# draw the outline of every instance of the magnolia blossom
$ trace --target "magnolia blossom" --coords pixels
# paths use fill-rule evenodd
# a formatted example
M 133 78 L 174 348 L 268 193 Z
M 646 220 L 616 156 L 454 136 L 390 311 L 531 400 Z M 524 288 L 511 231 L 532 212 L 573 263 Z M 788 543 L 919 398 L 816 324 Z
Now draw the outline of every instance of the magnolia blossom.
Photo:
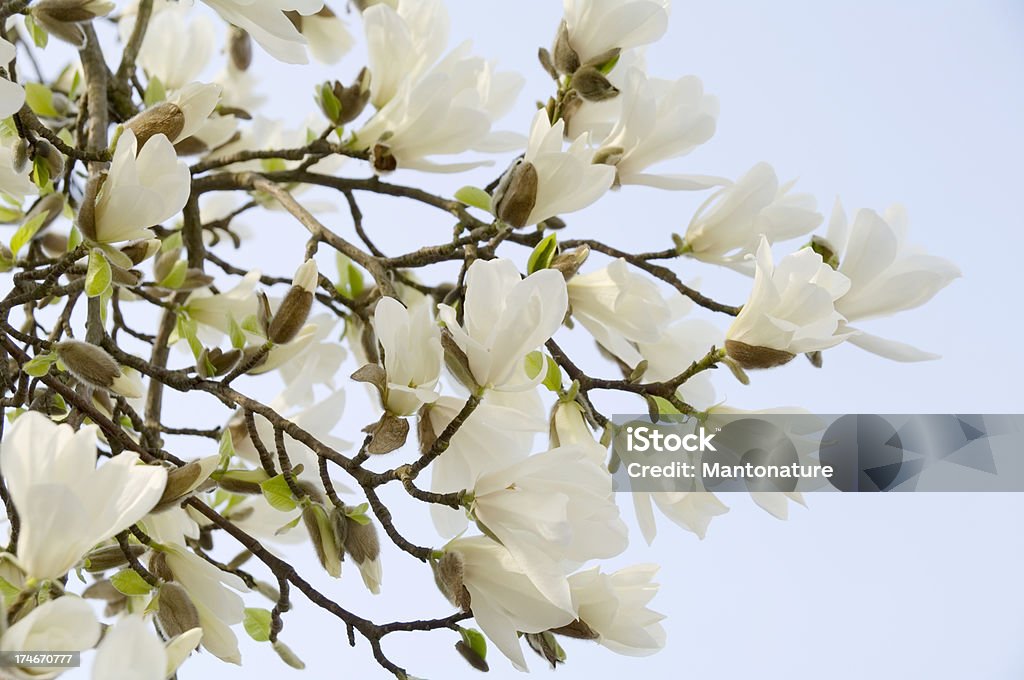
M 0 465 L 13 502 L 21 519 L 17 555 L 28 575 L 41 579 L 56 579 L 64 575 L 96 544 L 109 539 L 144 517 L 160 499 L 167 477 L 166 470 L 161 466 L 139 465 L 139 456 L 133 452 L 122 452 L 97 468 L 96 428 L 85 427 L 75 433 L 69 425 L 58 425 L 42 414 L 30 411 L 21 415 L 3 438 Z
M 575 446 L 584 448 L 588 454 L 588 458 L 598 465 L 604 465 L 607 457 L 607 448 L 596 440 L 584 416 L 582 406 L 576 401 L 560 401 L 555 406 L 552 411 L 549 433 L 552 448 L 563 446 Z
M 516 227 L 535 224 L 553 216 L 578 211 L 597 201 L 613 184 L 616 172 L 612 166 L 593 163 L 594 154 L 589 144 L 589 135 L 584 134 L 577 138 L 563 151 L 564 119 L 551 125 L 545 110 L 539 110 L 534 118 L 527 147 L 523 159 L 512 166 L 495 192 L 494 203 L 498 217 Z
M 657 285 L 649 279 L 631 270 L 625 260 L 617 259 L 605 268 L 586 274 L 576 275 L 566 284 L 572 314 L 603 347 L 629 366 L 635 366 L 643 359 L 633 343 L 642 342 L 653 343 L 659 339 L 670 318 L 670 311 Z
M 677 525 L 695 534 L 702 539 L 706 536 L 707 529 L 713 518 L 728 512 L 729 508 L 713 493 L 701 490 L 695 491 L 639 491 L 632 493 L 634 508 L 639 526 L 646 542 L 651 545 L 657 533 L 657 524 L 653 510 L 655 505 L 661 513 Z
M 569 42 L 582 64 L 615 49 L 625 49 L 642 46 L 658 40 L 667 30 L 670 0 L 563 0 L 564 16 Z
M 139 151 L 134 132 L 126 129 L 119 139 L 108 174 L 97 196 L 95 214 L 94 240 L 99 243 L 112 243 L 153 237 L 153 232 L 148 228 L 164 221 L 181 211 L 188 199 L 191 189 L 191 176 L 187 165 L 178 159 L 173 146 L 166 136 L 158 134 L 150 138 Z
M 175 105 L 181 110 L 183 117 L 182 129 L 170 142 L 177 143 L 198 133 L 206 126 L 211 115 L 219 102 L 222 89 L 218 84 L 205 84 L 196 82 L 188 84 L 170 96 L 167 101 Z
M 473 488 L 474 498 L 471 511 L 479 522 L 507 548 L 539 591 L 556 605 L 568 609 L 573 606 L 565 576 L 565 563 L 582 563 L 590 559 L 613 557 L 627 547 L 627 531 L 613 498 L 611 477 L 603 464 L 594 461 L 589 448 L 582 446 L 563 446 L 528 458 L 503 469 L 482 475 Z
M 401 416 L 412 415 L 423 403 L 433 403 L 437 398 L 437 383 L 440 375 L 443 358 L 439 330 L 431 317 L 429 306 L 425 303 L 414 305 L 411 310 L 394 298 L 384 296 L 375 307 L 374 324 L 376 335 L 383 349 L 384 363 L 387 379 L 383 397 L 386 408 L 393 413 Z
M 850 289 L 850 280 L 824 263 L 821 256 L 810 249 L 804 249 L 783 258 L 777 266 L 773 264 L 771 246 L 763 235 L 757 253 L 755 278 L 750 298 L 727 332 L 726 348 L 732 358 L 746 368 L 764 368 L 784 364 L 796 354 L 826 349 L 835 346 L 852 335 L 854 331 L 843 330 L 840 324 L 846 320 L 836 309 L 835 302 Z
M 750 265 L 746 257 L 757 249 L 762 235 L 771 243 L 793 239 L 813 231 L 822 222 L 822 216 L 817 212 L 815 199 L 807 194 L 789 194 L 795 181 L 780 186 L 776 173 L 768 163 L 759 163 L 733 184 L 725 187 L 714 194 L 697 210 L 690 222 L 685 237 L 685 249 L 692 257 L 709 262 L 732 266 L 743 271 L 750 271 Z
M 298 29 L 308 42 L 310 51 L 316 60 L 325 64 L 336 64 L 350 51 L 354 44 L 354 39 L 344 21 L 325 5 L 321 10 L 311 15 L 298 17 Z
M 942 289 L 961 275 L 958 266 L 943 258 L 930 255 L 906 242 L 907 222 L 905 213 L 900 206 L 889 207 L 884 217 L 871 210 L 858 210 L 852 225 L 848 225 L 842 206 L 837 202 L 829 225 L 828 245 L 833 248 L 839 262 L 838 271 L 850 279 L 851 284 L 848 292 L 836 301 L 836 308 L 850 322 L 886 316 L 923 305 Z M 938 358 L 938 356 L 898 342 L 860 332 L 849 339 L 851 343 L 875 354 L 898 361 L 918 361 Z
M 543 380 L 544 372 L 540 372 L 534 381 L 520 381 L 522 363 L 527 354 L 546 342 L 561 325 L 568 307 L 566 284 L 560 272 L 550 269 L 539 271 L 523 279 L 513 262 L 505 259 L 475 260 L 466 274 L 466 288 L 464 326 L 458 325 L 456 310 L 446 305 L 439 305 L 439 315 L 468 359 L 469 367 L 478 385 L 498 389 L 520 389 L 531 387 Z
M 261 276 L 260 270 L 252 270 L 239 280 L 235 286 L 226 292 L 214 294 L 205 287 L 192 292 L 183 306 L 183 310 L 200 325 L 225 335 L 230 332 L 232 321 L 239 326 L 251 317 L 255 319 L 257 312 L 257 300 L 254 292 Z M 209 344 L 216 344 L 216 339 Z
M 219 569 L 183 546 L 165 543 L 162 554 L 174 578 L 188 593 L 198 611 L 202 632 L 202 647 L 219 658 L 230 663 L 241 664 L 237 638 L 229 626 L 242 622 L 244 614 L 244 601 L 236 592 L 249 592 L 245 584 L 237 575 Z
M 565 625 L 575 620 L 575 612 L 570 608 L 563 608 L 553 603 L 540 592 L 525 572 L 524 568 L 505 547 L 487 537 L 480 536 L 453 540 L 446 547 L 446 551 L 456 553 L 462 560 L 462 584 L 469 593 L 472 612 L 477 623 L 490 641 L 521 671 L 528 670 L 517 633 L 539 633 Z
M 190 8 L 184 3 L 158 2 L 151 18 L 138 58 L 139 63 L 151 78 L 156 77 L 168 91 L 178 90 L 197 79 L 209 63 L 217 38 L 212 20 L 204 15 L 194 15 L 190 21 L 185 20 Z M 135 22 L 122 20 L 119 24 L 123 40 L 128 38 Z
M 704 94 L 701 80 L 691 75 L 674 81 L 649 78 L 638 68 L 629 69 L 624 90 L 619 94 L 622 101 L 618 122 L 604 141 L 597 155 L 604 163 L 615 166 L 618 184 L 639 184 L 665 189 L 703 189 L 725 182 L 719 178 L 689 175 L 654 175 L 643 172 L 660 161 L 683 156 L 708 140 L 714 135 L 719 108 L 717 98 Z
M 596 642 L 618 653 L 633 656 L 646 656 L 657 652 L 665 646 L 666 636 L 661 623 L 665 616 L 647 607 L 657 593 L 659 586 L 652 581 L 660 567 L 653 564 L 640 564 L 609 574 L 602 574 L 597 567 L 569 576 L 569 583 L 574 607 L 580 620 L 598 635 Z
M 368 54 L 368 63 L 372 76 L 370 88 L 372 104 L 379 110 L 397 95 L 402 84 L 411 79 L 418 79 L 439 59 L 448 43 L 449 19 L 447 11 L 441 0 L 403 0 L 395 5 L 378 3 L 366 9 L 362 14 Z
M 296 64 L 309 63 L 305 47 L 307 42 L 285 13 L 292 10 L 305 17 L 319 12 L 323 7 L 323 0 L 261 0 L 257 2 L 250 0 L 202 0 L 214 9 L 224 20 L 244 30 L 271 55 L 282 62 Z
M 451 493 L 471 488 L 479 476 L 508 466 L 527 457 L 537 433 L 547 429 L 542 403 L 535 390 L 520 392 L 489 392 L 452 438 L 446 451 L 429 468 L 431 475 L 431 490 L 436 493 Z M 439 435 L 465 406 L 465 400 L 443 395 L 429 407 L 426 417 L 435 436 Z M 431 504 L 430 511 L 436 528 L 442 536 L 451 537 L 467 529 L 467 521 L 464 513 L 438 504 Z
M 20 110 L 25 101 L 25 92 L 22 86 L 6 78 L 0 78 L 0 119 L 7 118 Z M 0 36 L 0 62 L 5 68 L 15 58 L 16 52 L 15 45 Z
M 468 55 L 470 44 L 464 43 L 420 79 L 406 79 L 390 99 L 355 135 L 359 148 L 373 148 L 383 144 L 381 151 L 394 160 L 398 167 L 435 171 L 458 172 L 490 162 L 439 164 L 430 160 L 428 156 L 458 154 L 469 150 L 490 151 L 506 151 L 523 146 L 521 136 L 491 131 L 493 123 L 510 109 L 524 82 L 521 76 L 512 72 L 497 72 L 491 62 Z M 388 167 L 383 159 L 376 159 L 377 168 Z
M 39 191 L 31 179 L 31 167 L 28 163 L 20 172 L 15 167 L 15 154 L 13 146 L 16 140 L 0 137 L 0 194 L 8 196 L 19 202 L 23 200 L 27 195 L 34 195 Z
M 152 628 L 140 615 L 128 615 L 118 620 L 116 624 L 107 629 L 98 648 L 92 671 L 92 680 L 107 680 L 115 677 L 121 680 L 164 680 L 172 675 L 199 643 L 202 633 L 200 628 L 191 629 L 165 643 L 158 638 Z
M 66 595 L 46 602 L 35 608 L 0 635 L 0 649 L 5 653 L 46 651 L 51 652 L 82 652 L 95 646 L 101 635 L 100 625 L 88 603 L 79 597 Z M 64 668 L 25 668 L 4 666 L 5 676 L 18 680 L 49 680 L 61 674 Z

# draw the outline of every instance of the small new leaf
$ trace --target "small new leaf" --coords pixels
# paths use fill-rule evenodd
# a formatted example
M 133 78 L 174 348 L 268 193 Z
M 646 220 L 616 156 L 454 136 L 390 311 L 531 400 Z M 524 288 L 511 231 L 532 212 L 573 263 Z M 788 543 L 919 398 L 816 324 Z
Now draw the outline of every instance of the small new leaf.
M 272 617 L 270 611 L 262 608 L 246 608 L 244 611 L 243 625 L 245 630 L 254 641 L 261 642 L 269 641 L 270 635 Z
M 137 572 L 132 569 L 125 569 L 112 576 L 109 580 L 115 589 L 125 595 L 145 595 L 153 588 Z
M 102 251 L 95 247 L 90 253 L 86 278 L 85 291 L 88 297 L 96 297 L 101 295 L 110 287 L 112 279 L 112 273 L 110 265 Z
M 549 268 L 557 252 L 557 240 L 556 235 L 552 233 L 541 241 L 533 250 L 528 260 L 527 273 L 532 274 L 538 271 Z
M 283 474 L 279 474 L 259 484 L 264 497 L 271 506 L 275 509 L 284 512 L 290 512 L 296 508 L 297 504 L 285 479 Z
M 489 213 L 492 213 L 492 196 L 482 189 L 472 186 L 464 186 L 455 192 L 454 197 L 459 201 L 469 206 L 478 208 Z

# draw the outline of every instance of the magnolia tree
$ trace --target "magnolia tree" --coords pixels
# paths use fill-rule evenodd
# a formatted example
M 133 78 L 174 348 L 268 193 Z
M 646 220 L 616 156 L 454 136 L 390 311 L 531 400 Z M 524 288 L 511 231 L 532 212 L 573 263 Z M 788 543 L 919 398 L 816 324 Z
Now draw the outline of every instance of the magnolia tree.
M 448 15 L 440 0 L 364 0 L 332 10 L 320 0 L 203 0 L 208 8 L 163 0 L 3 0 L 0 4 L 0 220 L 13 226 L 0 252 L 5 284 L 0 304 L 2 495 L 10 538 L 0 559 L 0 649 L 9 652 L 96 650 L 91 677 L 163 680 L 200 647 L 227 663 L 240 664 L 239 630 L 273 646 L 285 664 L 303 666 L 287 613 L 297 606 L 320 607 L 338 619 L 339 633 L 400 679 L 416 672 L 392 638 L 439 629 L 470 666 L 486 671 L 490 646 L 523 671 L 529 649 L 553 666 L 566 660 L 560 638 L 588 639 L 619 654 L 650 655 L 665 644 L 653 564 L 607 572 L 598 561 L 620 555 L 629 543 L 610 477 L 609 445 L 617 432 L 597 394 L 620 392 L 653 417 L 672 412 L 705 421 L 731 409 L 715 399 L 711 374 L 746 383 L 749 370 L 784 368 L 802 353 L 820 367 L 823 351 L 846 342 L 887 359 L 918 362 L 934 355 L 861 330 L 861 322 L 920 306 L 958 275 L 955 265 L 908 245 L 903 212 L 859 210 L 850 221 L 837 204 L 824 234 L 814 200 L 761 163 L 736 180 L 660 169 L 713 137 L 719 105 L 695 76 L 657 78 L 644 66 L 643 49 L 666 33 L 670 0 L 565 0 L 562 21 L 544 30 L 538 65 L 551 79 L 532 118 L 497 121 L 511 110 L 525 80 L 475 54 L 467 42 L 450 49 Z M 682 230 L 674 215 L 654 216 L 644 227 L 664 234 L 664 249 L 638 253 L 591 237 L 572 214 L 632 185 L 706 193 L 706 199 Z M 257 49 L 287 63 L 337 63 L 355 43 L 362 36 L 367 61 L 350 56 L 352 78 L 316 87 L 317 118 L 283 124 L 263 117 L 248 68 Z M 386 598 L 381 543 L 395 570 L 430 569 L 444 601 L 395 621 L 349 608 L 294 567 L 293 556 L 309 551 L 331 578 L 360 578 L 368 591 Z M 455 226 L 451 237 L 382 252 L 359 204 L 369 193 L 442 213 Z M 666 491 L 628 494 L 645 541 L 655 539 L 655 512 L 699 536 L 726 507 L 710 492 Z M 305 243 L 305 257 L 268 274 L 245 266 L 235 251 L 249 239 L 238 216 L 276 210 L 277 242 Z M 743 305 L 724 304 L 683 282 L 692 259 L 733 269 L 751 290 Z M 459 173 L 498 162 L 493 183 L 440 196 L 416 185 L 428 173 Z M 322 208 L 302 193 L 315 186 L 351 216 L 343 232 L 324 226 Z M 179 425 L 197 396 L 222 409 L 214 429 Z M 438 533 L 427 545 L 409 539 L 402 523 L 426 507 Z M 573 327 L 599 345 L 605 366 L 583 368 Z M 339 431 L 344 389 L 365 419 L 352 431 Z M 285 390 L 270 403 L 251 396 L 266 374 L 277 375 Z M 757 494 L 755 501 L 780 518 L 797 495 Z M 51 678 L 62 669 L 7 665 L 15 678 Z M 62 42 L 74 46 L 79 59 L 59 64 Z M 213 83 L 201 80 L 213 60 L 223 70 Z

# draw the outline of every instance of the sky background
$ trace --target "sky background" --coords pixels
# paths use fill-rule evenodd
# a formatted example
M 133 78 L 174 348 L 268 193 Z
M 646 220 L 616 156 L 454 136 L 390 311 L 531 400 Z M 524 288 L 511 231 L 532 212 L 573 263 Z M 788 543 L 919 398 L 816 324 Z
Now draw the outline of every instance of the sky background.
M 957 262 L 965 275 L 924 308 L 863 325 L 866 330 L 944 355 L 939 362 L 897 365 L 844 345 L 826 353 L 823 371 L 800 359 L 780 370 L 754 374 L 749 388 L 718 375 L 719 397 L 738 407 L 799 406 L 821 412 L 1022 412 L 1020 253 L 1024 251 L 1020 158 L 1024 157 L 1024 2 L 930 0 L 675 2 L 668 36 L 648 51 L 649 73 L 666 78 L 695 73 L 722 102 L 716 138 L 669 170 L 737 177 L 758 161 L 770 161 L 783 180 L 799 177 L 798 189 L 815 194 L 825 215 L 838 195 L 849 211 L 903 202 L 910 216 L 911 240 Z M 633 660 L 589 644 L 567 642 L 569 662 L 557 672 L 562 678 L 661 677 L 799 679 L 1024 678 L 1024 590 L 1020 577 L 1024 547 L 1024 498 L 1020 495 L 927 494 L 883 496 L 816 494 L 781 523 L 742 496 L 725 499 L 733 510 L 714 521 L 705 541 L 662 521 L 653 547 L 643 545 L 627 498 L 622 506 L 636 543 L 608 567 L 651 561 L 663 565 L 655 608 L 667 614 L 668 647 L 657 656 Z M 551 84 L 534 59 L 537 46 L 549 44 L 560 15 L 560 2 L 451 0 L 452 47 L 470 37 L 477 52 L 528 78 L 518 108 L 498 126 L 527 132 L 535 100 L 548 98 Z M 228 667 L 205 654 L 187 664 L 181 678 L 383 678 L 364 641 L 349 651 L 341 624 L 297 596 L 282 637 L 308 664 L 305 675 L 285 668 L 267 646 L 243 641 L 243 668 Z M 634 251 L 667 247 L 703 197 L 631 187 L 570 218 L 569 236 L 592 235 Z M 451 609 L 435 590 L 426 567 L 393 550 L 384 552 L 384 591 L 377 599 L 367 595 L 350 563 L 341 582 L 331 582 L 300 548 L 296 563 L 342 605 L 381 620 L 445 616 Z M 267 112 L 298 123 L 308 110 L 313 84 L 332 76 L 347 81 L 364 62 L 356 51 L 337 67 L 293 68 L 259 55 L 253 67 L 271 96 Z M 442 242 L 451 223 L 407 202 L 363 201 L 367 227 L 387 253 L 407 250 L 410 239 Z M 436 680 L 474 675 L 454 653 L 455 633 L 387 638 L 386 651 L 413 674 Z M 270 273 L 288 275 L 300 261 L 305 238 L 286 215 L 243 219 L 258 238 L 245 255 Z M 686 280 L 698 278 L 713 297 L 738 305 L 749 292 L 750 279 L 686 261 L 672 265 Z M 393 179 L 450 193 L 463 184 L 486 184 L 502 166 L 453 178 L 400 173 Z M 397 515 L 401 530 L 416 542 L 438 543 L 424 511 Z M 352 387 L 344 422 L 356 427 L 369 419 L 363 395 Z M 201 403 L 193 397 L 170 412 L 187 422 L 200 418 Z M 353 234 L 346 212 L 320 216 L 345 237 Z M 516 671 L 493 649 L 491 677 L 515 677 Z M 276 386 L 267 378 L 237 384 L 269 399 Z M 607 410 L 636 410 L 635 404 L 610 401 Z M 530 658 L 534 673 L 547 674 L 540 658 Z M 354 164 L 339 171 L 364 176 Z

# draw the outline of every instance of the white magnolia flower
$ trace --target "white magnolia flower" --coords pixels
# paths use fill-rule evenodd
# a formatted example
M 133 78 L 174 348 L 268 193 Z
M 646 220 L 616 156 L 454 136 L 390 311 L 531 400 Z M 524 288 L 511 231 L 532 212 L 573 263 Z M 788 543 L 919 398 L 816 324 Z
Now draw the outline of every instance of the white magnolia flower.
M 839 260 L 838 270 L 851 280 L 850 290 L 836 301 L 836 308 L 850 322 L 886 316 L 923 305 L 942 289 L 961 275 L 959 268 L 946 259 L 928 254 L 906 241 L 907 225 L 906 214 L 900 206 L 894 206 L 887 210 L 884 217 L 871 210 L 858 210 L 852 225 L 848 225 L 842 206 L 837 202 L 829 225 L 828 242 Z M 934 359 L 938 356 L 905 344 L 861 332 L 849 339 L 851 343 L 875 354 L 898 361 L 917 361 Z
M 202 647 L 225 662 L 241 664 L 237 638 L 229 626 L 242 622 L 244 614 L 244 601 L 235 591 L 248 593 L 248 588 L 238 576 L 222 571 L 183 546 L 172 544 L 164 544 L 162 553 L 166 558 L 166 563 L 175 579 L 187 592 L 198 610 L 202 632 Z
M 621 109 L 617 124 L 602 144 L 597 156 L 605 163 L 616 166 L 618 184 L 646 185 L 664 189 L 679 190 L 703 189 L 726 182 L 718 178 L 692 175 L 647 175 L 646 170 L 659 162 L 685 155 L 711 138 L 715 131 L 719 108 L 717 98 L 704 94 L 701 80 L 691 75 L 674 81 L 649 78 L 639 69 L 633 68 L 628 71 L 625 87 L 617 99 L 621 99 Z
M 535 389 L 522 392 L 489 392 L 452 438 L 446 451 L 430 465 L 431 490 L 436 493 L 453 493 L 471 488 L 479 476 L 506 467 L 529 456 L 536 434 L 547 429 L 542 403 Z M 444 395 L 430 406 L 427 416 L 434 434 L 438 436 L 465 406 L 465 400 Z M 465 513 L 437 504 L 430 504 L 431 516 L 438 531 L 442 536 L 451 537 L 465 530 L 468 525 Z
M 88 603 L 81 598 L 71 595 L 66 595 L 41 604 L 24 617 L 13 624 L 0 637 L 0 650 L 6 653 L 21 652 L 37 652 L 44 650 L 54 652 L 82 652 L 95 646 L 101 635 L 100 625 Z M 4 667 L 5 676 L 18 680 L 47 680 L 57 677 L 65 670 L 57 668 L 36 668 Z
M 172 144 L 164 135 L 154 135 L 139 151 L 134 132 L 126 129 L 119 138 L 109 171 L 98 195 L 95 208 L 95 241 L 99 243 L 114 243 L 131 240 L 153 238 L 153 233 L 149 228 L 170 218 L 181 211 L 188 199 L 191 189 L 191 176 L 187 165 L 178 159 Z
M 855 333 L 841 328 L 844 317 L 835 309 L 835 302 L 850 289 L 850 280 L 823 262 L 821 255 L 807 248 L 784 257 L 777 266 L 773 264 L 771 246 L 763 236 L 757 252 L 755 279 L 750 297 L 726 334 L 726 347 L 731 357 L 746 368 L 767 368 L 785 363 L 796 354 L 826 349 L 835 346 Z
M 161 2 L 155 6 L 160 10 L 153 13 L 137 61 L 150 77 L 156 77 L 167 91 L 175 91 L 198 79 L 208 64 L 217 40 L 213 23 L 207 15 L 194 15 L 190 22 L 186 18 L 190 8 L 184 3 Z M 127 39 L 135 22 L 122 20 L 119 24 L 123 39 Z
M 653 509 L 655 505 L 661 513 L 677 525 L 695 534 L 702 540 L 705 536 L 709 525 L 713 518 L 728 512 L 729 508 L 711 492 L 703 491 L 639 491 L 632 493 L 637 521 L 647 544 L 652 544 L 657 532 L 657 525 Z
M 439 329 L 431 317 L 429 304 L 424 302 L 407 309 L 402 303 L 392 297 L 383 297 L 376 306 L 374 316 L 375 333 L 382 347 L 387 381 L 383 398 L 387 409 L 396 415 L 403 416 L 412 415 L 422 404 L 434 402 L 438 397 L 437 386 L 443 360 Z
M 537 589 L 524 570 L 507 549 L 490 538 L 480 536 L 453 540 L 446 547 L 446 551 L 461 555 L 463 568 L 463 584 L 470 595 L 472 612 L 477 623 L 487 637 L 513 664 L 518 670 L 526 671 L 527 667 L 517 633 L 537 633 L 560 627 L 575 620 L 575 611 L 556 606 Z
M 17 554 L 28 575 L 41 579 L 56 579 L 64 575 L 96 544 L 109 539 L 144 517 L 160 499 L 166 480 L 166 470 L 160 466 L 140 465 L 137 453 L 121 452 L 97 468 L 96 428 L 85 427 L 75 433 L 69 425 L 57 425 L 38 412 L 26 412 L 19 417 L 3 439 L 0 463 L 13 502 L 21 519 Z
M 522 160 L 511 167 L 495 194 L 495 206 L 498 216 L 513 226 L 524 226 L 537 223 L 554 216 L 578 211 L 597 201 L 613 185 L 616 169 L 607 165 L 593 163 L 594 153 L 589 144 L 589 135 L 580 135 L 563 151 L 564 122 L 562 118 L 552 126 L 545 110 L 539 110 L 534 118 L 526 151 Z M 516 193 L 522 207 L 504 204 L 511 199 L 501 197 L 503 192 L 506 196 Z M 508 215 L 514 210 L 516 217 Z
M 176 105 L 182 112 L 184 119 L 182 130 L 171 142 L 175 144 L 198 133 L 208 124 L 211 115 L 218 105 L 222 89 L 220 85 L 194 82 L 186 85 L 168 97 L 167 102 Z
M 544 372 L 540 372 L 534 381 L 521 381 L 522 365 L 526 355 L 546 342 L 560 327 L 567 311 L 568 302 L 565 281 L 560 272 L 550 269 L 539 271 L 523 279 L 513 262 L 507 259 L 477 260 L 470 266 L 466 278 L 466 292 L 463 327 L 458 324 L 455 310 L 447 305 L 439 305 L 439 315 L 468 359 L 470 369 L 478 385 L 487 388 L 521 389 L 531 387 L 543 380 Z
M 586 274 L 575 275 L 567 284 L 569 301 L 573 317 L 582 324 L 598 343 L 629 366 L 635 366 L 643 359 L 633 343 L 642 342 L 653 343 L 659 339 L 670 319 L 670 311 L 658 287 L 652 280 L 630 269 L 625 260 L 617 259 L 605 268 Z
M 564 16 L 570 44 L 578 56 L 581 63 L 585 63 L 614 49 L 627 49 L 649 44 L 659 39 L 667 29 L 669 14 L 670 0 L 563 0 Z
M 566 563 L 581 564 L 590 559 L 611 557 L 623 551 L 628 543 L 626 527 L 620 518 L 618 508 L 613 498 L 612 479 L 606 468 L 592 457 L 590 447 L 569 445 L 538 454 L 500 470 L 482 475 L 474 484 L 471 512 L 509 551 L 539 591 L 560 608 L 572 609 L 572 601 L 565 577 Z
M 30 178 L 31 165 L 27 164 L 20 172 L 14 168 L 15 154 L 13 147 L 16 138 L 0 138 L 0 194 L 8 196 L 20 203 L 26 196 L 35 194 L 39 191 Z
M 285 63 L 300 64 L 309 63 L 305 48 L 307 41 L 284 12 L 293 11 L 305 17 L 319 12 L 323 7 L 323 0 L 260 0 L 256 2 L 252 0 L 202 0 L 214 9 L 224 20 L 248 32 L 256 42 L 275 58 Z
M 598 635 L 597 642 L 617 653 L 632 656 L 645 656 L 656 653 L 665 646 L 666 634 L 660 622 L 665 616 L 647 607 L 658 591 L 659 585 L 652 580 L 660 567 L 653 564 L 640 564 L 609 574 L 602 574 L 597 567 L 570 576 L 569 581 L 574 606 L 580 620 Z
M 336 64 L 351 50 L 354 44 L 354 39 L 344 21 L 325 5 L 319 12 L 299 18 L 299 30 L 308 42 L 310 51 L 317 61 L 326 64 Z
M 165 643 L 157 637 L 151 625 L 138 615 L 126 615 L 106 630 L 102 641 L 98 647 L 92 671 L 92 680 L 107 680 L 114 678 L 121 680 L 163 680 L 173 674 L 189 654 L 199 643 L 202 633 L 200 628 L 191 629 Z
M 418 79 L 438 60 L 448 44 L 449 20 L 447 10 L 441 0 L 403 0 L 394 7 L 389 4 L 378 3 L 366 9 L 362 14 L 368 54 L 368 65 L 372 75 L 370 100 L 377 109 L 381 109 L 397 95 L 402 84 L 408 80 Z
M 370 148 L 380 142 L 400 167 L 432 171 L 457 172 L 491 163 L 485 160 L 443 164 L 430 160 L 429 156 L 458 154 L 471 150 L 494 152 L 521 148 L 524 140 L 521 136 L 491 131 L 493 123 L 510 109 L 524 82 L 521 76 L 512 72 L 496 72 L 493 63 L 468 55 L 470 44 L 465 43 L 450 54 L 435 67 L 421 78 L 405 80 L 394 95 L 355 135 L 360 149 Z
M 5 78 L 0 78 L 0 119 L 7 118 L 20 110 L 25 101 L 25 92 L 22 86 Z M 0 38 L 0 63 L 5 69 L 11 61 L 15 58 L 16 52 L 15 46 L 4 38 Z
M 225 292 L 215 294 L 204 288 L 194 291 L 185 302 L 183 309 L 192 319 L 202 326 L 225 335 L 230 332 L 232 320 L 240 326 L 251 317 L 255 319 L 258 309 L 255 291 L 261 276 L 260 270 L 251 270 L 233 288 Z M 221 335 L 214 335 L 210 344 L 216 345 Z
M 733 184 L 720 189 L 701 206 L 690 221 L 685 237 L 686 249 L 691 256 L 704 261 L 733 266 L 739 270 L 749 272 L 750 264 L 746 257 L 757 249 L 762 235 L 771 243 L 793 239 L 813 231 L 822 222 L 822 216 L 817 212 L 815 199 L 807 194 L 789 194 L 795 181 L 780 186 L 776 173 L 768 163 L 759 163 Z

